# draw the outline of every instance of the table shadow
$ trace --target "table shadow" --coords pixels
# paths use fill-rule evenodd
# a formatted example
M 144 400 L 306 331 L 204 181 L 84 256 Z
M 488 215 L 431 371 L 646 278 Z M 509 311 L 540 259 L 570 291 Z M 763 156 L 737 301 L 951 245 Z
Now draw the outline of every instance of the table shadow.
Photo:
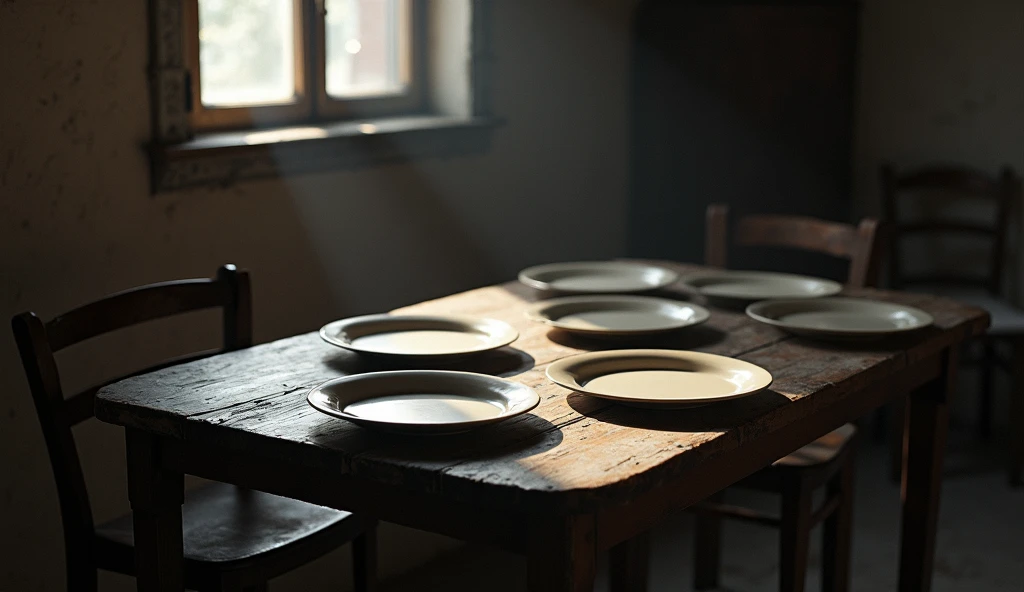
M 720 342 L 727 337 L 725 332 L 706 325 L 699 325 L 668 333 L 623 337 L 590 337 L 557 329 L 551 329 L 546 336 L 551 341 L 570 348 L 591 351 L 599 351 L 623 349 L 662 349 L 687 350 L 710 346 Z
M 562 433 L 549 420 L 527 413 L 497 424 L 480 427 L 464 433 L 423 435 L 392 433 L 349 424 L 355 429 L 336 434 L 328 433 L 311 434 L 308 441 L 321 446 L 334 447 L 337 443 L 348 449 L 359 448 L 358 457 L 376 461 L 425 464 L 427 468 L 448 466 L 466 461 L 499 458 L 503 460 L 517 460 L 541 453 L 557 446 L 562 440 Z
M 608 423 L 628 427 L 671 432 L 705 432 L 724 431 L 745 425 L 772 410 L 791 402 L 788 397 L 769 389 L 746 397 L 691 408 L 675 409 L 633 407 L 573 392 L 567 396 L 567 403 L 580 414 Z
M 531 370 L 535 365 L 535 359 L 525 351 L 512 347 L 504 347 L 499 349 L 450 360 L 408 360 L 396 357 L 367 355 L 344 351 L 325 357 L 324 363 L 332 369 L 343 374 L 351 374 L 378 371 L 399 370 L 445 370 L 471 372 L 501 377 L 509 377 Z
M 934 339 L 944 331 L 935 327 L 926 327 L 915 331 L 877 338 L 829 339 L 820 339 L 788 333 L 794 342 L 826 351 L 855 352 L 905 351 L 919 343 Z

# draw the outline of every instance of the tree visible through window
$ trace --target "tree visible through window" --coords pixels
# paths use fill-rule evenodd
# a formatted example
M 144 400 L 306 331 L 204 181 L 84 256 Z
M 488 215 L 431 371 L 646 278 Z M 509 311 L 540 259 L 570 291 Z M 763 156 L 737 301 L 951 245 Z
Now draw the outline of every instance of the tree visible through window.
M 247 127 L 413 111 L 419 106 L 420 95 L 414 49 L 418 4 L 415 0 L 186 0 L 186 46 L 190 51 L 193 103 L 192 124 L 199 129 Z

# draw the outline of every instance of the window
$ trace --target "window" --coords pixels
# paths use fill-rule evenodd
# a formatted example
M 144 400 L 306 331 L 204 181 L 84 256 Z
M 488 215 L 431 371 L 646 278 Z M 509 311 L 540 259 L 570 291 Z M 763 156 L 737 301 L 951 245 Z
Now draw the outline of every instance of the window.
M 377 165 L 384 162 L 479 153 L 488 150 L 491 133 L 500 122 L 490 113 L 490 0 L 150 0 L 150 63 L 153 139 L 149 147 L 153 193 L 197 186 L 225 186 L 249 179 Z
M 421 5 L 413 0 L 184 0 L 186 48 L 191 86 L 191 127 L 196 130 L 245 128 L 420 111 L 422 105 L 420 64 L 416 60 Z

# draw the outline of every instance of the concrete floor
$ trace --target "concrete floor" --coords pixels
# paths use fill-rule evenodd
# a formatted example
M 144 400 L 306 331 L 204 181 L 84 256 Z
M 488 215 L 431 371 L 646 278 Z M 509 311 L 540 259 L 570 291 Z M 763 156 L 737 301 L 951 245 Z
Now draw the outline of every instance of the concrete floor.
M 971 436 L 953 430 L 947 455 L 933 587 L 934 592 L 1022 592 L 1024 582 L 1024 488 L 1009 489 L 1003 467 L 1001 445 L 980 445 Z M 899 487 L 886 478 L 886 447 L 864 438 L 859 456 L 852 575 L 852 591 L 877 592 L 896 589 L 899 522 Z M 480 546 L 468 547 L 388 584 L 386 591 L 507 592 L 526 590 L 526 566 L 523 558 Z M 775 530 L 728 521 L 724 532 L 722 590 L 732 592 L 777 591 L 778 548 Z M 682 513 L 653 532 L 650 592 L 691 590 L 691 517 Z M 729 500 L 767 509 L 773 508 L 772 496 L 732 491 Z M 812 553 L 807 590 L 818 589 L 818 540 Z M 599 575 L 597 591 L 608 590 L 605 573 Z

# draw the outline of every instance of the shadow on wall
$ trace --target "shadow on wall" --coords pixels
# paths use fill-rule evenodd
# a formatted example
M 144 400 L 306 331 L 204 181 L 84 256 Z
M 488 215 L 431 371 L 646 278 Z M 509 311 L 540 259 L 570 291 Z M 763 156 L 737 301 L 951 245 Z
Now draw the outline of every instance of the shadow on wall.
M 633 50 L 632 205 L 629 250 L 631 255 L 702 261 L 704 210 L 709 203 L 726 203 L 738 212 L 798 213 L 846 222 L 850 214 L 849 168 L 851 149 L 857 14 L 854 2 L 763 6 L 725 2 L 715 4 L 651 0 L 644 2 L 637 18 Z M 752 253 L 736 266 L 767 268 L 780 263 L 774 254 Z M 824 269 L 822 261 L 793 262 L 793 266 Z
M 327 191 L 297 183 L 288 184 L 292 199 L 306 229 L 314 252 L 326 274 L 337 309 L 346 315 L 386 311 L 405 304 L 488 283 L 498 274 L 484 247 L 466 229 L 450 199 L 413 165 L 392 167 L 368 183 L 354 174 L 332 175 L 332 189 Z M 361 278 L 357 286 L 346 278 Z

